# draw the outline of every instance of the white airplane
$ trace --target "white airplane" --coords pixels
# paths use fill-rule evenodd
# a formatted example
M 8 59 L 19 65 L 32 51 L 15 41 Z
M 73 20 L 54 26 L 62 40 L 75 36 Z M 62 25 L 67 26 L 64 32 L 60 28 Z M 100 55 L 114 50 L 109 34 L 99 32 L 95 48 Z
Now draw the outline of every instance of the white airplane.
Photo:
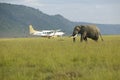
M 30 35 L 34 35 L 44 37 L 56 37 L 54 36 L 58 37 L 62 36 L 66 33 L 59 31 L 61 30 L 44 30 L 38 31 L 33 29 L 32 25 L 29 25 L 29 29 Z

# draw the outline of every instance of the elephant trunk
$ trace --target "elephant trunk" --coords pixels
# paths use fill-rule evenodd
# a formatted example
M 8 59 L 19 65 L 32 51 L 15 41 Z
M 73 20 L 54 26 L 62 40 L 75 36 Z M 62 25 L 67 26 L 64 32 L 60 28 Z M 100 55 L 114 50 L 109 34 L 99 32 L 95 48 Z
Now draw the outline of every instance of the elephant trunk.
M 76 40 L 77 34 L 73 36 L 72 34 L 73 42 L 77 41 Z
M 73 42 L 75 42 L 75 38 L 73 38 Z

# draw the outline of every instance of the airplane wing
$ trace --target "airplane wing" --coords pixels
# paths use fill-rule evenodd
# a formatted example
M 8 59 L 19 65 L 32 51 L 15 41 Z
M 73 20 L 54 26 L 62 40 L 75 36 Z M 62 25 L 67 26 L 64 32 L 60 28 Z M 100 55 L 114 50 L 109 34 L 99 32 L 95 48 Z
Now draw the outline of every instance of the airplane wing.
M 61 31 L 61 29 L 56 29 L 58 30 L 51 30 L 49 31 L 56 32 Z

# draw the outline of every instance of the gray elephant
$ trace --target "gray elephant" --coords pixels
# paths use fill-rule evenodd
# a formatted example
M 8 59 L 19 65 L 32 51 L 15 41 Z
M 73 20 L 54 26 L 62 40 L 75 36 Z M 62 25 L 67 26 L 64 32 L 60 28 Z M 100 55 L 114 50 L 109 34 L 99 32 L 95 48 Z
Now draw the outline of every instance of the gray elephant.
M 87 38 L 90 38 L 95 41 L 98 41 L 99 37 L 99 35 L 100 35 L 102 42 L 103 40 L 103 39 L 100 32 L 99 28 L 95 25 L 78 25 L 80 26 L 75 26 L 75 28 L 74 28 L 72 36 L 73 36 L 73 42 L 75 42 L 75 37 L 77 34 L 81 34 L 81 41 L 80 39 L 81 43 L 83 40 L 87 41 Z

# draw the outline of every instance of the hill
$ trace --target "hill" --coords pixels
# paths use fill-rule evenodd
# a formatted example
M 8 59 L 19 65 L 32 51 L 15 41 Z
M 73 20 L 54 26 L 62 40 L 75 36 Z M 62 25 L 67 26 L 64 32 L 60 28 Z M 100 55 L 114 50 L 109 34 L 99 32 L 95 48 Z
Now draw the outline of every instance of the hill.
M 46 29 L 60 29 L 66 33 L 66 34 L 70 35 L 72 32 L 73 28 L 75 25 L 84 24 L 90 24 L 92 23 L 78 22 L 73 22 L 69 20 L 58 14 L 56 15 L 48 15 L 40 11 L 40 10 L 25 6 L 21 5 L 16 5 L 4 3 L 0 3 L 0 37 L 24 37 L 29 35 L 28 25 L 31 24 L 35 27 L 34 28 L 39 30 Z M 120 25 L 103 24 L 96 24 L 101 30 L 103 35 L 104 34 L 120 34 Z

